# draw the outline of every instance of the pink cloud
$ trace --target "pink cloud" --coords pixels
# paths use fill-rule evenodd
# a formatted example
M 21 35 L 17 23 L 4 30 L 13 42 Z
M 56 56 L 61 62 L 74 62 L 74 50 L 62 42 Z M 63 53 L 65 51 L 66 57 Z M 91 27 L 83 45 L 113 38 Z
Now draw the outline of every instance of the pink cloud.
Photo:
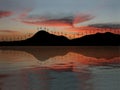
M 81 23 L 87 21 L 88 21 L 94 18 L 93 16 L 86 14 L 80 14 L 68 16 L 64 15 L 60 15 L 56 16 L 55 15 L 51 16 L 47 15 L 36 16 L 38 15 L 34 16 L 36 15 L 30 16 L 29 14 L 30 10 L 27 10 L 25 11 L 21 14 L 17 17 L 19 18 L 16 18 L 16 20 L 26 24 L 36 25 L 41 26 L 41 25 L 48 26 L 58 26 L 59 27 L 64 26 L 65 28 L 65 26 L 69 27 L 73 27 L 75 23 L 76 24 Z
M 0 11 L 0 18 L 7 17 L 12 15 L 12 12 L 10 11 Z
M 83 22 L 88 21 L 94 18 L 95 17 L 87 14 L 77 14 L 74 18 L 73 24 L 77 24 Z

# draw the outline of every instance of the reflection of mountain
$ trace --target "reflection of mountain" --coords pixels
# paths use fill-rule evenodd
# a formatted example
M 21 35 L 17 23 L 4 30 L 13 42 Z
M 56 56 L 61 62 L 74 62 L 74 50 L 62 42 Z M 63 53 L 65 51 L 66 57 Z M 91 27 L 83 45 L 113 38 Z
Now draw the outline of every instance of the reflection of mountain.
M 100 47 L 90 47 L 85 46 L 77 47 L 44 47 L 34 47 L 30 46 L 32 47 L 4 47 L 0 48 L 1 50 L 1 54 L 0 54 L 2 58 L 5 62 L 5 58 L 7 58 L 6 60 L 10 60 L 11 62 L 10 57 L 13 61 L 15 59 L 17 63 L 20 62 L 25 62 L 24 59 L 31 64 L 29 61 L 33 62 L 35 58 L 35 60 L 34 64 L 35 64 L 40 67 L 47 67 L 52 68 L 50 67 L 59 68 L 68 68 L 72 66 L 72 68 L 77 66 L 78 65 L 82 66 L 85 65 L 99 65 L 116 64 L 120 64 L 119 47 L 112 47 L 114 46 L 106 47 L 108 46 Z M 20 53 L 15 53 L 19 51 Z M 31 56 L 29 55 L 30 53 L 31 55 Z M 8 53 L 3 53 L 6 52 Z M 5 56 L 7 55 L 8 57 Z M 38 60 L 40 61 L 36 61 L 37 60 Z M 22 55 L 22 51 L 23 53 Z M 26 55 L 25 53 L 26 51 Z M 22 61 L 20 60 L 24 60 Z M 39 64 L 37 63 L 39 62 Z
M 40 31 L 36 33 L 33 37 L 26 40 L 21 41 L 7 42 L 0 42 L 0 45 L 4 46 L 3 45 L 9 46 L 10 44 L 10 46 L 14 45 L 12 46 L 19 45 L 17 46 L 21 45 L 25 46 L 26 45 L 54 45 L 52 46 L 58 45 L 56 46 L 65 45 L 120 45 L 120 43 L 118 42 L 120 38 L 120 35 L 110 33 L 106 33 L 102 34 L 98 33 L 93 35 L 89 35 L 79 38 L 71 40 L 70 40 L 63 36 L 58 36 L 51 34 L 50 34 L 45 31 Z
M 19 51 L 23 51 L 33 55 L 35 57 L 39 60 L 42 61 L 44 61 L 50 58 L 57 56 L 60 56 L 58 55 L 62 56 L 66 54 L 70 51 L 68 47 L 68 49 L 63 47 L 41 47 L 37 46 L 39 47 L 35 46 L 36 47 L 31 46 L 27 47 L 26 46 L 24 47 L 1 47 L 0 49 L 3 50 L 10 50 Z
M 65 47 L 61 46 L 62 47 L 57 46 L 53 47 L 54 46 L 45 47 L 47 46 L 38 47 L 40 46 L 28 46 L 30 47 L 26 46 L 28 47 L 24 46 L 25 47 L 21 46 L 22 47 L 17 46 L 19 47 L 0 47 L 1 50 L 14 50 L 27 52 L 31 54 L 37 58 L 39 60 L 44 61 L 48 59 L 52 58 L 56 56 L 63 56 L 70 52 L 73 52 L 84 55 L 84 56 L 98 58 L 103 58 L 110 59 L 115 57 L 119 57 L 120 52 L 119 47 L 120 46 L 63 46 Z

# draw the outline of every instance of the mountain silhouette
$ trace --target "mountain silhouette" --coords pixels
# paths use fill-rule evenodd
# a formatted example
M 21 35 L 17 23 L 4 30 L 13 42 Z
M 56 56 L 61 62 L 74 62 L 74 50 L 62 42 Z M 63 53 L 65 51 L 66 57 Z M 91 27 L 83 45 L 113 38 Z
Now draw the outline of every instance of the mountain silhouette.
M 62 45 L 67 44 L 68 40 L 69 41 L 66 37 L 62 36 L 58 36 L 51 34 L 47 33 L 49 32 L 43 31 L 39 31 L 39 32 L 35 34 L 32 38 L 26 39 L 28 40 L 24 41 L 32 45 L 59 45 L 59 44 L 61 45 L 64 44 Z
M 120 41 L 120 35 L 118 34 L 108 33 L 110 32 L 104 33 L 98 33 L 96 34 L 83 36 L 83 37 L 70 40 L 67 38 L 63 36 L 57 36 L 49 33 L 45 31 L 40 31 L 38 32 L 32 37 L 25 40 L 17 41 L 1 42 L 0 43 L 1 46 L 74 46 L 87 45 L 85 46 L 89 45 L 93 46 L 96 45 L 112 45 L 119 46 L 120 44 L 119 39 Z
M 105 32 L 107 33 L 99 33 L 91 35 L 87 35 L 81 38 L 74 39 L 72 40 L 72 44 L 79 45 L 120 45 L 119 39 L 120 41 L 120 35 L 111 33 L 109 32 Z

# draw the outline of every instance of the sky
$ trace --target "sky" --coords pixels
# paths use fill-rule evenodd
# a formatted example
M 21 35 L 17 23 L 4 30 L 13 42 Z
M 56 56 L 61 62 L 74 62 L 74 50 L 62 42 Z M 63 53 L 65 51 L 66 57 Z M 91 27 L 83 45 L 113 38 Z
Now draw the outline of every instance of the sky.
M 58 28 L 58 30 L 62 30 L 63 32 L 66 28 L 75 27 L 86 26 L 90 24 L 103 23 L 120 23 L 120 8 L 119 3 L 120 5 L 120 0 L 0 0 L 0 32 L 1 34 L 4 30 L 9 32 L 9 30 L 15 31 L 26 32 L 33 32 L 37 30 L 37 27 L 45 26 L 54 30 L 53 28 Z M 63 28 L 65 29 L 60 29 Z

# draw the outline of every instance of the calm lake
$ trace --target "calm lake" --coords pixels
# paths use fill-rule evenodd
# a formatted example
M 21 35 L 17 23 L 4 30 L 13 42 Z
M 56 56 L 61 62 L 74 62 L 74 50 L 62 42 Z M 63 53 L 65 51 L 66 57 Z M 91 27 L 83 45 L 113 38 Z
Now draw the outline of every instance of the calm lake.
M 0 47 L 0 90 L 120 90 L 120 47 L 116 46 L 64 46 L 48 46 L 44 47 L 38 46 L 22 46 L 8 47 L 2 46 L 4 47 Z

